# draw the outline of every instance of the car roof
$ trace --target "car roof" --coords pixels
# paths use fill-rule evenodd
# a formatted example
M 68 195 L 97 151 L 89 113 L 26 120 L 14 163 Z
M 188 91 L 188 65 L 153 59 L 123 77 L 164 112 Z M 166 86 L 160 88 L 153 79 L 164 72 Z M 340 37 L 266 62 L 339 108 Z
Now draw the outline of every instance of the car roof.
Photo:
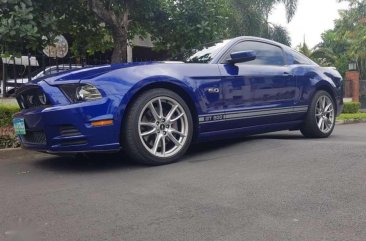
M 244 40 L 248 40 L 264 42 L 272 44 L 279 45 L 283 47 L 290 47 L 288 46 L 287 46 L 278 42 L 264 38 L 251 36 L 241 36 L 231 39 L 236 42 L 237 41 Z

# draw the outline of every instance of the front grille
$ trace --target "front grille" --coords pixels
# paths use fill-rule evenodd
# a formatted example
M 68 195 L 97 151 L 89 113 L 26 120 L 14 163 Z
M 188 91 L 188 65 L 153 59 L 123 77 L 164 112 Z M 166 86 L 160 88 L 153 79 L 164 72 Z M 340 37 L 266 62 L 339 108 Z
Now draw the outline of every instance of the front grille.
M 59 128 L 60 134 L 63 137 L 80 136 L 81 134 L 81 133 L 78 129 L 71 125 L 64 125 L 66 126 L 62 126 Z
M 16 93 L 16 98 L 20 107 L 23 109 L 27 109 L 36 107 L 40 107 L 49 105 L 49 103 L 48 99 L 45 94 L 40 87 L 41 86 L 35 85 L 25 85 L 17 90 Z
M 45 145 L 46 143 L 46 137 L 44 132 L 42 131 L 27 131 L 26 135 L 22 136 L 21 137 L 22 142 L 26 143 L 27 144 L 40 144 Z

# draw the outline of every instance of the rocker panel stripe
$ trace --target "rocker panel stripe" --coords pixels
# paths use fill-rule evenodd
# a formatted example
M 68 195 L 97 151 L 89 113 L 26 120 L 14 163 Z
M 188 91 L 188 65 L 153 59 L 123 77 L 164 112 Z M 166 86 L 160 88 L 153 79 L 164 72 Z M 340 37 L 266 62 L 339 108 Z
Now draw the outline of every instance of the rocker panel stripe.
M 246 119 L 262 117 L 270 116 L 274 116 L 288 114 L 303 113 L 307 112 L 308 108 L 308 106 L 295 106 L 297 107 L 292 107 L 276 108 L 257 110 L 253 111 L 231 112 L 220 113 L 208 115 L 205 115 L 199 116 L 199 122 L 202 123 L 209 123 L 226 121 L 231 120 Z

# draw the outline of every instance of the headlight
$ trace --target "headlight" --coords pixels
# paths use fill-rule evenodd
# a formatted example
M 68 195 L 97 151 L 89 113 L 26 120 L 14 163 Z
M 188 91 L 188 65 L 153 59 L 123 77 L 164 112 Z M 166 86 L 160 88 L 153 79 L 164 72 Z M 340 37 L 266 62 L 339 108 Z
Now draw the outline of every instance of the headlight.
M 94 86 L 90 84 L 82 84 L 84 85 L 76 84 L 70 84 L 66 85 L 61 85 L 60 88 L 64 94 L 68 97 L 71 102 L 75 103 L 83 101 L 90 101 L 97 100 L 102 98 L 102 96 L 99 90 Z
M 85 85 L 79 86 L 76 90 L 76 96 L 78 100 L 83 101 L 88 101 L 100 99 L 102 98 L 101 94 L 97 88 L 95 86 L 91 85 L 87 84 L 89 85 Z

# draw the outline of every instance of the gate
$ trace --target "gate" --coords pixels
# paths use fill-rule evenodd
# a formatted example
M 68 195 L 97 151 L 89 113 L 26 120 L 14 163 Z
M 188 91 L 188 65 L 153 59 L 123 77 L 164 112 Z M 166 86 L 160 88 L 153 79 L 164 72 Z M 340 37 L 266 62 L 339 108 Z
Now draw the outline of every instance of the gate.
M 362 109 L 366 109 L 366 80 L 360 80 L 360 97 L 361 107 Z

